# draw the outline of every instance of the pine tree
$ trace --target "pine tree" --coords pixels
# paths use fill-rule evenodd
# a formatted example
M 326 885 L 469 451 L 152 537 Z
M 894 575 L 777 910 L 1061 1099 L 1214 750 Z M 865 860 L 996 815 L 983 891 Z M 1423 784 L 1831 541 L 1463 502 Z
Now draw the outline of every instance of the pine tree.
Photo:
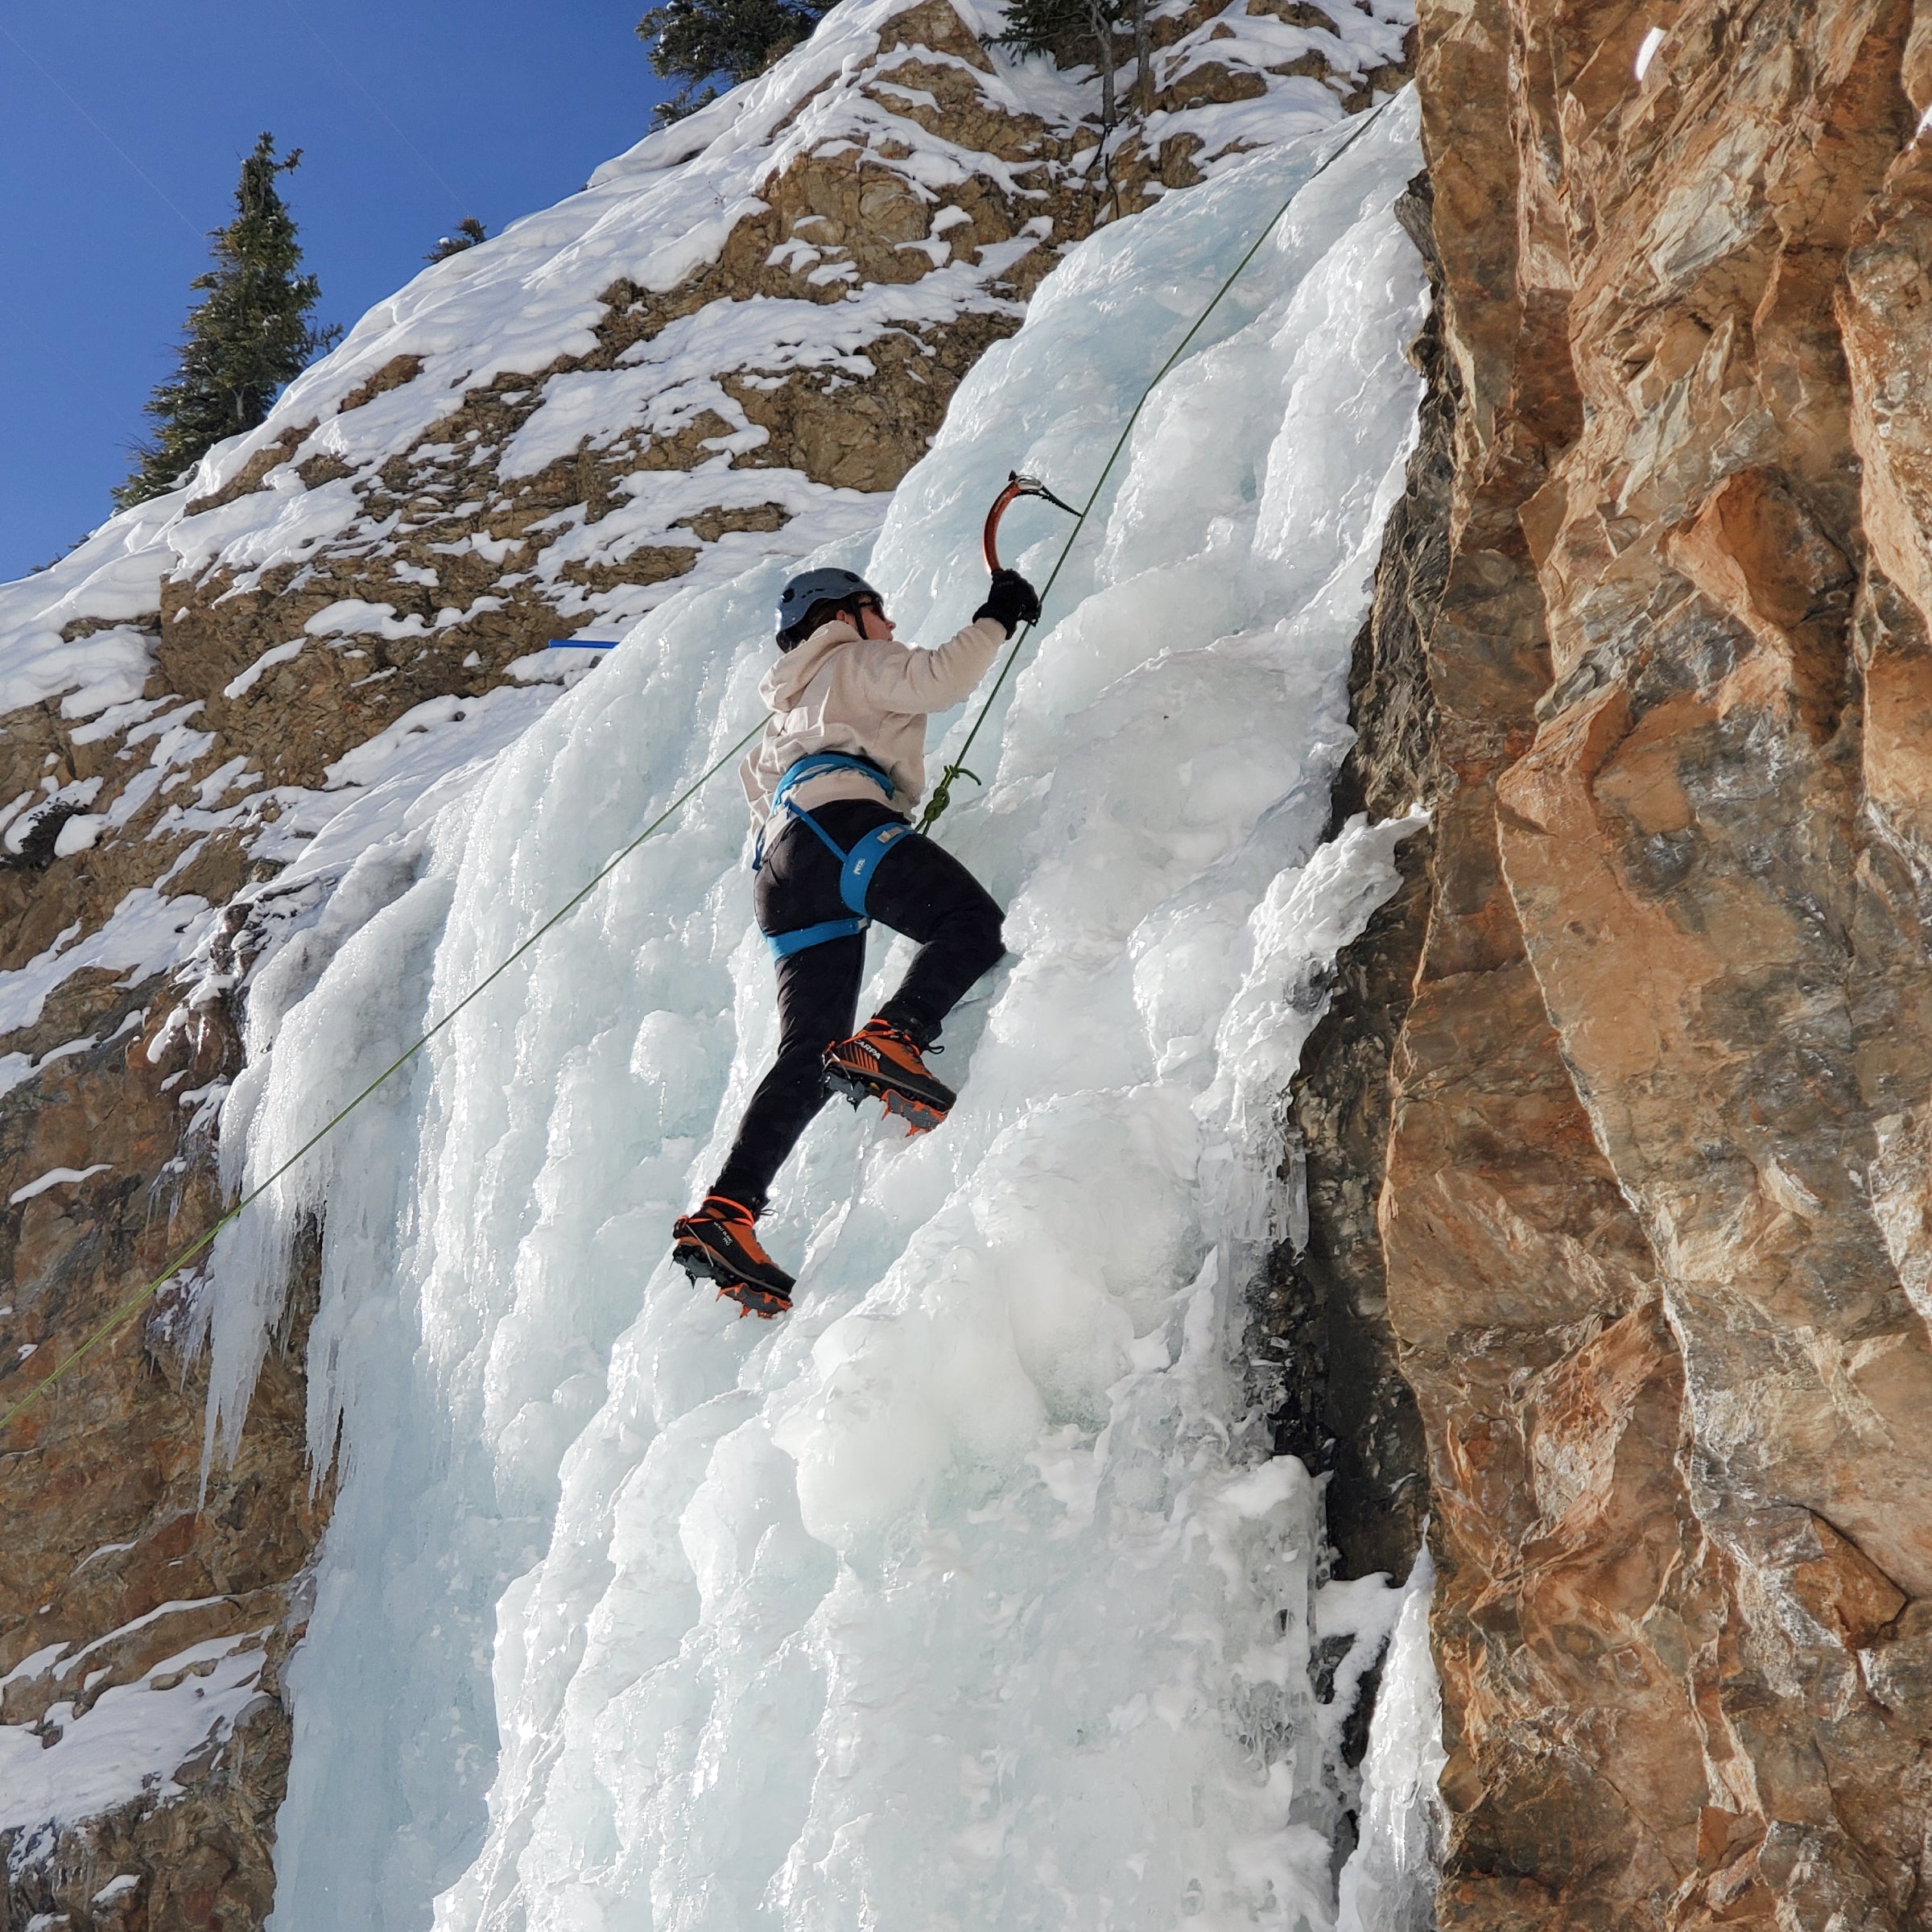
M 808 35 L 833 0 L 668 0 L 645 15 L 636 31 L 650 46 L 650 63 L 658 75 L 683 82 L 679 93 L 654 111 L 654 126 L 666 126 L 714 101 L 724 89 L 755 76 Z
M 1010 0 L 1005 12 L 1005 29 L 993 42 L 1024 55 L 1046 55 L 1063 65 L 1092 61 L 1102 83 L 1101 122 L 1110 130 L 1117 123 L 1115 32 L 1122 22 L 1132 27 L 1137 60 L 1135 104 L 1143 114 L 1151 106 L 1151 38 L 1146 16 L 1146 0 Z
M 313 358 L 341 337 L 341 328 L 316 329 L 309 319 L 320 295 L 316 278 L 297 273 L 301 259 L 295 223 L 276 189 L 276 176 L 297 167 L 300 150 L 278 159 L 272 136 L 265 132 L 242 165 L 235 196 L 236 218 L 210 235 L 215 266 L 190 284 L 204 297 L 188 315 L 173 378 L 158 386 L 144 409 L 158 427 L 151 441 L 135 448 L 135 469 L 112 495 L 123 509 L 169 491 L 214 444 L 262 423 L 279 394 Z
M 477 217 L 465 217 L 458 225 L 455 233 L 440 237 L 433 250 L 423 258 L 426 262 L 433 264 L 467 250 L 489 238 L 485 225 Z

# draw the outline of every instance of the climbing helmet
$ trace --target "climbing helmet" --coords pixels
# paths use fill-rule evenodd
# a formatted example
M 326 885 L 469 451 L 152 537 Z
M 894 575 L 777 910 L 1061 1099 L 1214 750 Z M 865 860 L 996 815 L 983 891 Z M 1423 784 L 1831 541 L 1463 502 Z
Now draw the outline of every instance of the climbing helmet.
M 883 601 L 873 587 L 853 572 L 834 566 L 802 572 L 791 579 L 782 591 L 777 607 L 777 640 L 782 650 L 790 649 L 810 634 L 804 624 L 815 608 L 824 603 L 848 604 L 857 598 L 869 597 L 883 609 Z

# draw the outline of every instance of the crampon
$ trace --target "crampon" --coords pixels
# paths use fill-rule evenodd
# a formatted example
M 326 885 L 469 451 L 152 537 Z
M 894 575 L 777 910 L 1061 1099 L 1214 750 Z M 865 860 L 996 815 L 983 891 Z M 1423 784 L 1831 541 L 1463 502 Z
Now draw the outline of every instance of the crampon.
M 719 1195 L 710 1195 L 694 1215 L 680 1217 L 674 1223 L 674 1258 L 694 1283 L 701 1278 L 716 1284 L 719 1297 L 740 1304 L 741 1315 L 751 1313 L 767 1320 L 791 1311 L 794 1280 L 767 1255 L 753 1232 L 753 1217 L 742 1205 Z
M 940 1124 L 954 1104 L 956 1095 L 935 1078 L 924 1064 L 920 1047 L 908 1034 L 875 1017 L 857 1035 L 828 1047 L 823 1061 L 828 1085 L 857 1106 L 866 1098 L 879 1098 L 888 1113 L 908 1122 L 908 1136 L 929 1131 Z

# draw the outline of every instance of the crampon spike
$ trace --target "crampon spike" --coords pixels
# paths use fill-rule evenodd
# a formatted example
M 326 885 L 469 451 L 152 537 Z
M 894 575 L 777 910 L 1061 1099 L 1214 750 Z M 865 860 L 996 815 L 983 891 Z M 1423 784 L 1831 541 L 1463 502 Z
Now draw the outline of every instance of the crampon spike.
M 865 1100 L 877 1098 L 881 1101 L 886 1113 L 908 1121 L 908 1137 L 931 1130 L 941 1124 L 945 1117 L 943 1112 L 921 1101 L 888 1089 L 884 1091 L 840 1084 L 836 1088 L 857 1110 Z
M 764 1320 L 775 1319 L 779 1314 L 788 1311 L 789 1303 L 782 1307 L 774 1302 L 770 1306 L 764 1305 L 762 1290 L 741 1286 L 735 1290 L 728 1286 L 720 1286 L 717 1290 L 718 1298 L 730 1300 L 739 1306 L 739 1319 L 754 1315 Z M 757 1301 L 749 1298 L 753 1296 L 761 1297 Z
M 908 1121 L 906 1138 L 913 1137 L 936 1128 L 946 1117 L 929 1105 L 894 1092 L 889 1092 L 881 1096 L 886 1113 Z

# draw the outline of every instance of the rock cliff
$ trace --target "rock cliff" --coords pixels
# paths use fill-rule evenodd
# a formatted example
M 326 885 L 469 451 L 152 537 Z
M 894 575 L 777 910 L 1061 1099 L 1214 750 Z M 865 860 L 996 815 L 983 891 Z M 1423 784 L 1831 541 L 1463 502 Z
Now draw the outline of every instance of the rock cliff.
M 1355 786 L 1373 810 L 1434 809 L 1410 885 L 1358 947 L 1297 1097 L 1310 1156 L 1312 1267 L 1327 1295 L 1399 1356 L 1425 1435 L 1445 1730 L 1443 1927 L 1905 1927 L 1930 1923 L 1927 1592 L 1932 1484 L 1923 1420 L 1932 1390 L 1926 1290 L 1932 828 L 1926 816 L 1932 319 L 1932 17 L 1922 4 L 1546 5 L 1543 0 L 1423 0 L 1419 67 L 1441 332 L 1422 440 L 1357 664 Z M 1373 1431 L 1340 1452 L 1341 1466 L 1375 1468 Z
M 0 1412 L 9 1409 L 214 1224 L 230 1193 L 217 1162 L 222 1104 L 244 1061 L 250 976 L 273 957 L 298 978 L 318 919 L 353 918 L 332 894 L 359 853 L 452 795 L 586 664 L 545 644 L 579 633 L 609 637 L 673 589 L 860 530 L 924 448 L 965 369 L 1017 322 L 1061 246 L 1253 145 L 1325 125 L 1406 76 L 1406 7 L 1197 0 L 1153 9 L 1150 97 L 1104 141 L 1092 79 L 989 51 L 997 8 L 877 1 L 847 9 L 768 74 L 609 164 L 581 195 L 419 276 L 290 390 L 262 428 L 217 449 L 175 494 L 114 519 L 61 564 L 0 596 Z M 274 1821 L 289 1757 L 281 1668 L 305 1629 L 307 1566 L 329 1513 L 328 1447 L 307 1440 L 303 1352 L 316 1258 L 298 1253 L 294 1313 L 229 1435 L 208 1455 L 208 1376 L 193 1269 L 163 1290 L 10 1424 L 0 1452 L 0 1926 L 252 1926 L 270 1909 Z

